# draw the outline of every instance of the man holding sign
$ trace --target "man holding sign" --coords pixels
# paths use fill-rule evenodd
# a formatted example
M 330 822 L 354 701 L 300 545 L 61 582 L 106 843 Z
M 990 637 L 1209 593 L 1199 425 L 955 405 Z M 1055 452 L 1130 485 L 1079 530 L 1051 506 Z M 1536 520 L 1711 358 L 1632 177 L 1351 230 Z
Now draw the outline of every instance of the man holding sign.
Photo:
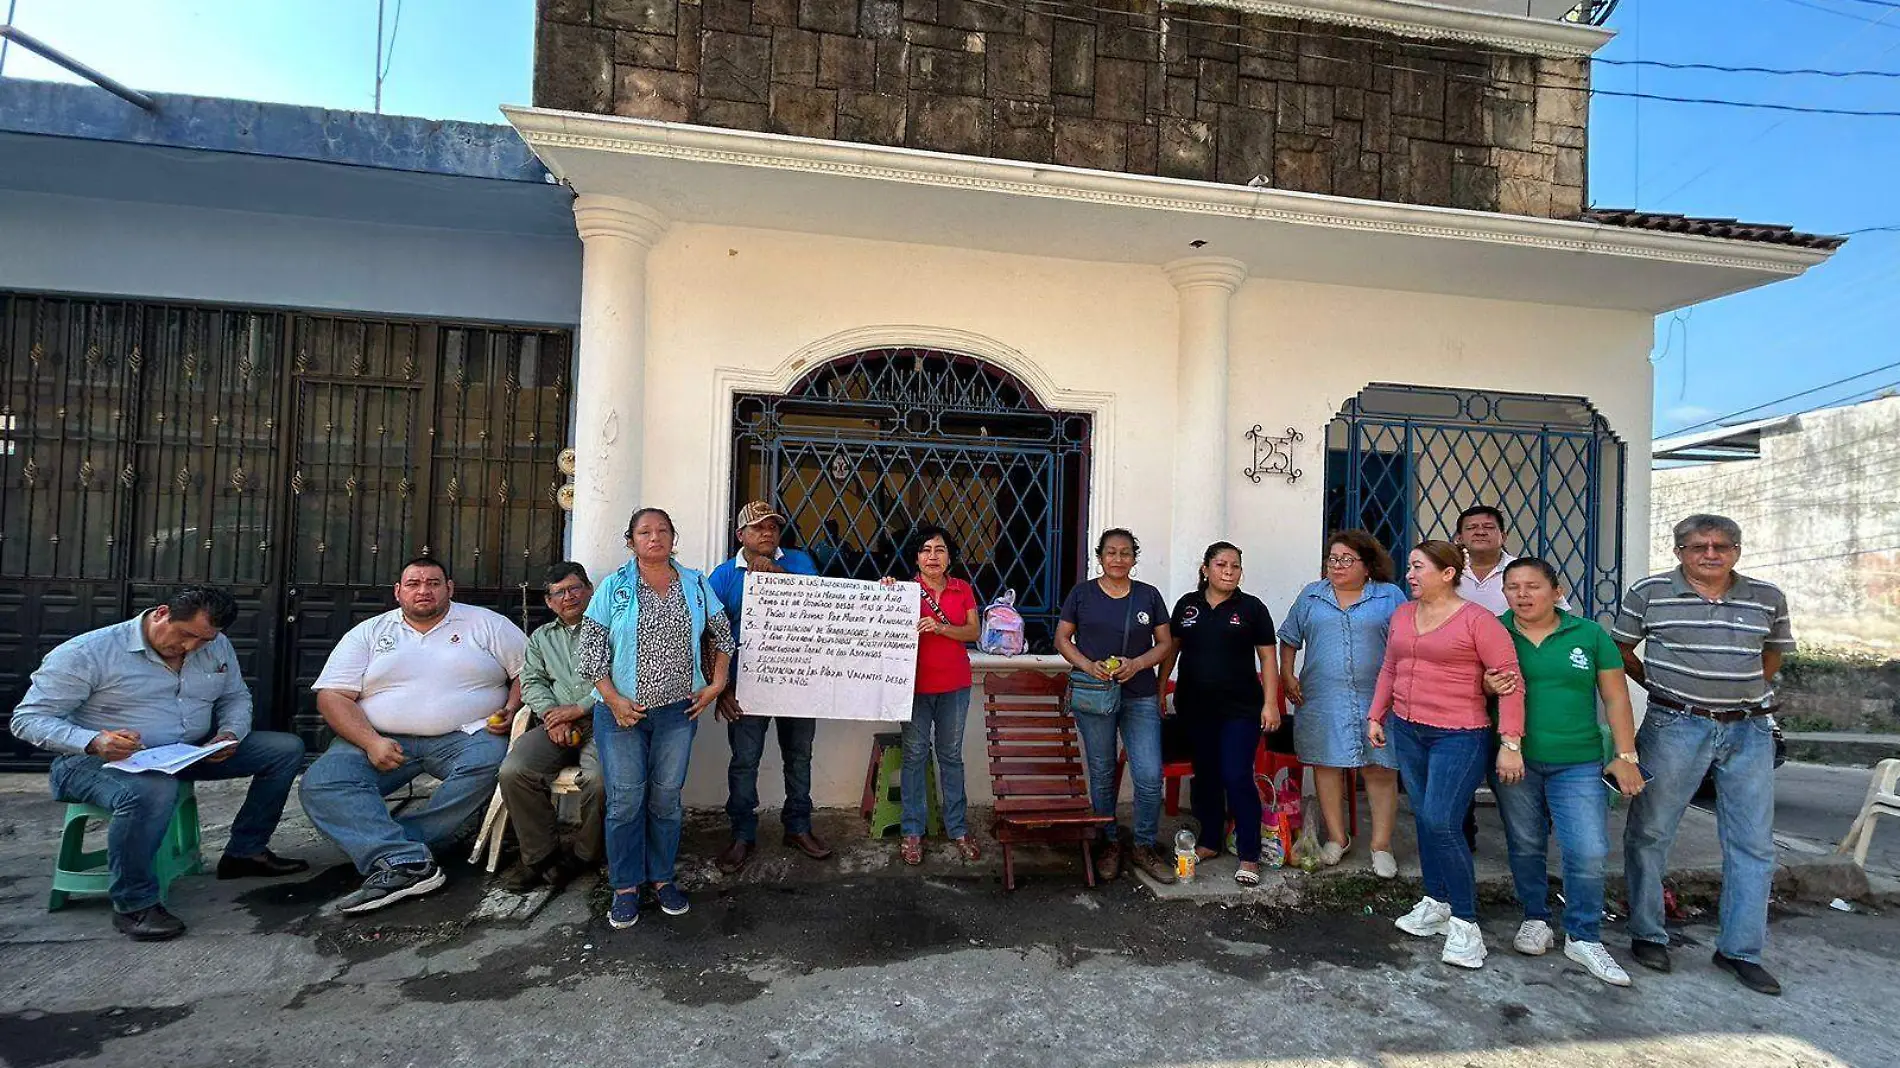
M 816 719 L 799 717 L 748 716 L 743 709 L 738 677 L 719 699 L 717 715 L 727 722 L 732 753 L 728 771 L 729 798 L 726 809 L 732 825 L 732 842 L 715 862 L 721 871 L 732 875 L 747 866 L 756 849 L 759 768 L 769 727 L 776 722 L 781 751 L 786 798 L 781 812 L 786 844 L 815 859 L 826 859 L 833 851 L 812 832 L 811 768 Z M 736 641 L 743 645 L 745 638 L 741 628 L 746 574 L 767 574 L 818 575 L 818 568 L 809 553 L 780 546 L 786 519 L 769 503 L 762 500 L 745 504 L 736 517 L 739 552 L 711 571 L 707 580 L 727 612 Z

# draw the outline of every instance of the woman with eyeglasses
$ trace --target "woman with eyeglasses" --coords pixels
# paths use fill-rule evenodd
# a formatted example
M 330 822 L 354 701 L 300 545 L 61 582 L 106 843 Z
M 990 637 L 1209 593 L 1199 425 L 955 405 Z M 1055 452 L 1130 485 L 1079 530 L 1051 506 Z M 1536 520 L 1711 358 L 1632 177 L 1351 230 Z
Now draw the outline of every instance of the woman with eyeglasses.
M 1370 860 L 1376 876 L 1391 880 L 1398 872 L 1391 846 L 1398 801 L 1396 764 L 1390 750 L 1369 746 L 1364 728 L 1386 648 L 1389 621 L 1406 596 L 1393 582 L 1393 561 L 1378 541 L 1364 530 L 1335 531 L 1328 539 L 1322 563 L 1322 578 L 1302 589 L 1279 628 L 1279 672 L 1284 693 L 1297 710 L 1293 717 L 1294 748 L 1301 763 L 1313 768 L 1325 838 L 1320 855 L 1324 865 L 1336 865 L 1351 846 L 1347 809 L 1356 802 L 1346 791 L 1347 772 L 1356 770 L 1364 781 L 1370 809 Z

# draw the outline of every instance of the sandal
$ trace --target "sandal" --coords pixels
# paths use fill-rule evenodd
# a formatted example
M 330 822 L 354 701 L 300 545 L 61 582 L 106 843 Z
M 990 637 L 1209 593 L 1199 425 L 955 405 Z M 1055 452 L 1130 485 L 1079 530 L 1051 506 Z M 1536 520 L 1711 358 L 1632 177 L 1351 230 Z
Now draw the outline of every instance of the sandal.
M 1219 857 L 1223 851 L 1206 846 L 1197 846 L 1195 850 L 1197 860 L 1204 862 Z
M 980 846 L 972 835 L 967 834 L 953 840 L 965 862 L 974 862 L 981 859 L 982 853 Z
M 1261 878 L 1257 869 L 1250 869 L 1244 866 L 1237 869 L 1234 878 L 1237 884 L 1250 887 L 1259 885 Z
M 916 866 L 921 864 L 923 859 L 923 845 L 921 836 L 910 835 L 903 837 L 900 849 L 900 854 L 903 860 L 907 865 Z

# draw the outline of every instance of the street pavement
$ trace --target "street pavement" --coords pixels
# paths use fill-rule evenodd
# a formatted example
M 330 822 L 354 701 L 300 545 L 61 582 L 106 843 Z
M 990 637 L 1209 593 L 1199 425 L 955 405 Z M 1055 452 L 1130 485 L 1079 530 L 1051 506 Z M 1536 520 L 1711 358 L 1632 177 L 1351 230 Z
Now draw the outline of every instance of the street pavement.
M 1831 851 L 1847 833 L 1864 800 L 1872 773 L 1867 769 L 1789 762 L 1776 771 L 1776 831 L 1784 839 Z M 1900 878 L 1900 819 L 1882 818 L 1878 824 L 1866 865 L 1868 872 Z M 1713 812 L 1712 802 L 1702 806 Z
M 681 880 L 695 895 L 688 916 L 667 919 L 651 908 L 632 931 L 612 932 L 602 920 L 606 892 L 590 880 L 554 897 L 506 895 L 458 858 L 444 892 L 353 921 L 325 912 L 325 903 L 355 885 L 356 875 L 292 813 L 275 847 L 318 862 L 312 876 L 273 882 L 180 881 L 173 906 L 193 927 L 180 941 L 138 946 L 114 934 L 101 903 L 43 911 L 59 810 L 36 777 L 0 780 L 0 1061 L 10 1065 L 430 1065 L 889 1065 L 900 1064 L 1460 1068 L 1464 1065 L 1891 1068 L 1900 1039 L 1891 978 L 1900 974 L 1900 916 L 1863 903 L 1847 914 L 1804 900 L 1776 904 L 1769 963 L 1789 987 L 1782 1000 L 1753 995 L 1710 966 L 1710 902 L 1692 900 L 1669 977 L 1637 970 L 1630 990 L 1607 989 L 1559 954 L 1526 959 L 1508 949 L 1516 911 L 1493 894 L 1483 913 L 1491 960 L 1475 974 L 1440 964 L 1435 940 L 1409 939 L 1390 925 L 1418 889 L 1338 869 L 1299 904 L 1161 901 L 1129 878 L 1089 891 L 1067 852 L 1029 856 L 1018 892 L 1003 892 L 993 857 L 969 867 L 936 842 L 922 870 L 903 867 L 890 843 L 867 841 L 854 814 L 822 813 L 821 827 L 844 847 L 832 863 L 792 856 L 766 833 L 762 858 L 740 880 L 719 876 L 706 860 L 724 840 L 718 818 L 694 819 Z M 223 783 L 200 788 L 207 846 L 215 855 L 239 796 Z M 1627 961 L 1620 922 L 1604 938 Z

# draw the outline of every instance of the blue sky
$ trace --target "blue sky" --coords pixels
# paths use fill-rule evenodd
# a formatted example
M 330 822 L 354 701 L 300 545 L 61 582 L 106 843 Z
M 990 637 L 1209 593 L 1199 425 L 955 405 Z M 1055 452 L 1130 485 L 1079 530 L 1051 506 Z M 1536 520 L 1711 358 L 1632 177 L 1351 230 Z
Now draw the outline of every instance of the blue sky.
M 1596 205 L 1733 217 L 1827 232 L 1900 225 L 1900 120 L 1819 116 L 1598 97 L 1593 110 L 1590 195 Z M 147 89 L 364 109 L 372 102 L 377 0 L 0 0 L 14 3 L 16 24 L 131 85 Z M 1656 324 L 1656 430 L 1663 433 L 1899 360 L 1892 340 L 1900 331 L 1900 232 L 1858 235 L 1832 262 L 1809 276 L 1664 317 Z M 1620 34 L 1601 57 L 1760 66 L 1900 71 L 1900 7 L 1854 0 L 1623 0 L 1611 23 Z M 529 101 L 534 0 L 406 0 L 383 93 L 385 112 L 499 122 L 496 104 Z M 1900 112 L 1900 79 L 1822 79 L 1597 65 L 1595 85 L 1603 89 Z M 1900 382 L 1900 369 L 1855 381 L 1763 412 L 1798 410 Z M 5 62 L 7 76 L 52 77 L 59 73 L 16 49 Z M 385 0 L 387 22 L 395 21 L 396 0 Z

